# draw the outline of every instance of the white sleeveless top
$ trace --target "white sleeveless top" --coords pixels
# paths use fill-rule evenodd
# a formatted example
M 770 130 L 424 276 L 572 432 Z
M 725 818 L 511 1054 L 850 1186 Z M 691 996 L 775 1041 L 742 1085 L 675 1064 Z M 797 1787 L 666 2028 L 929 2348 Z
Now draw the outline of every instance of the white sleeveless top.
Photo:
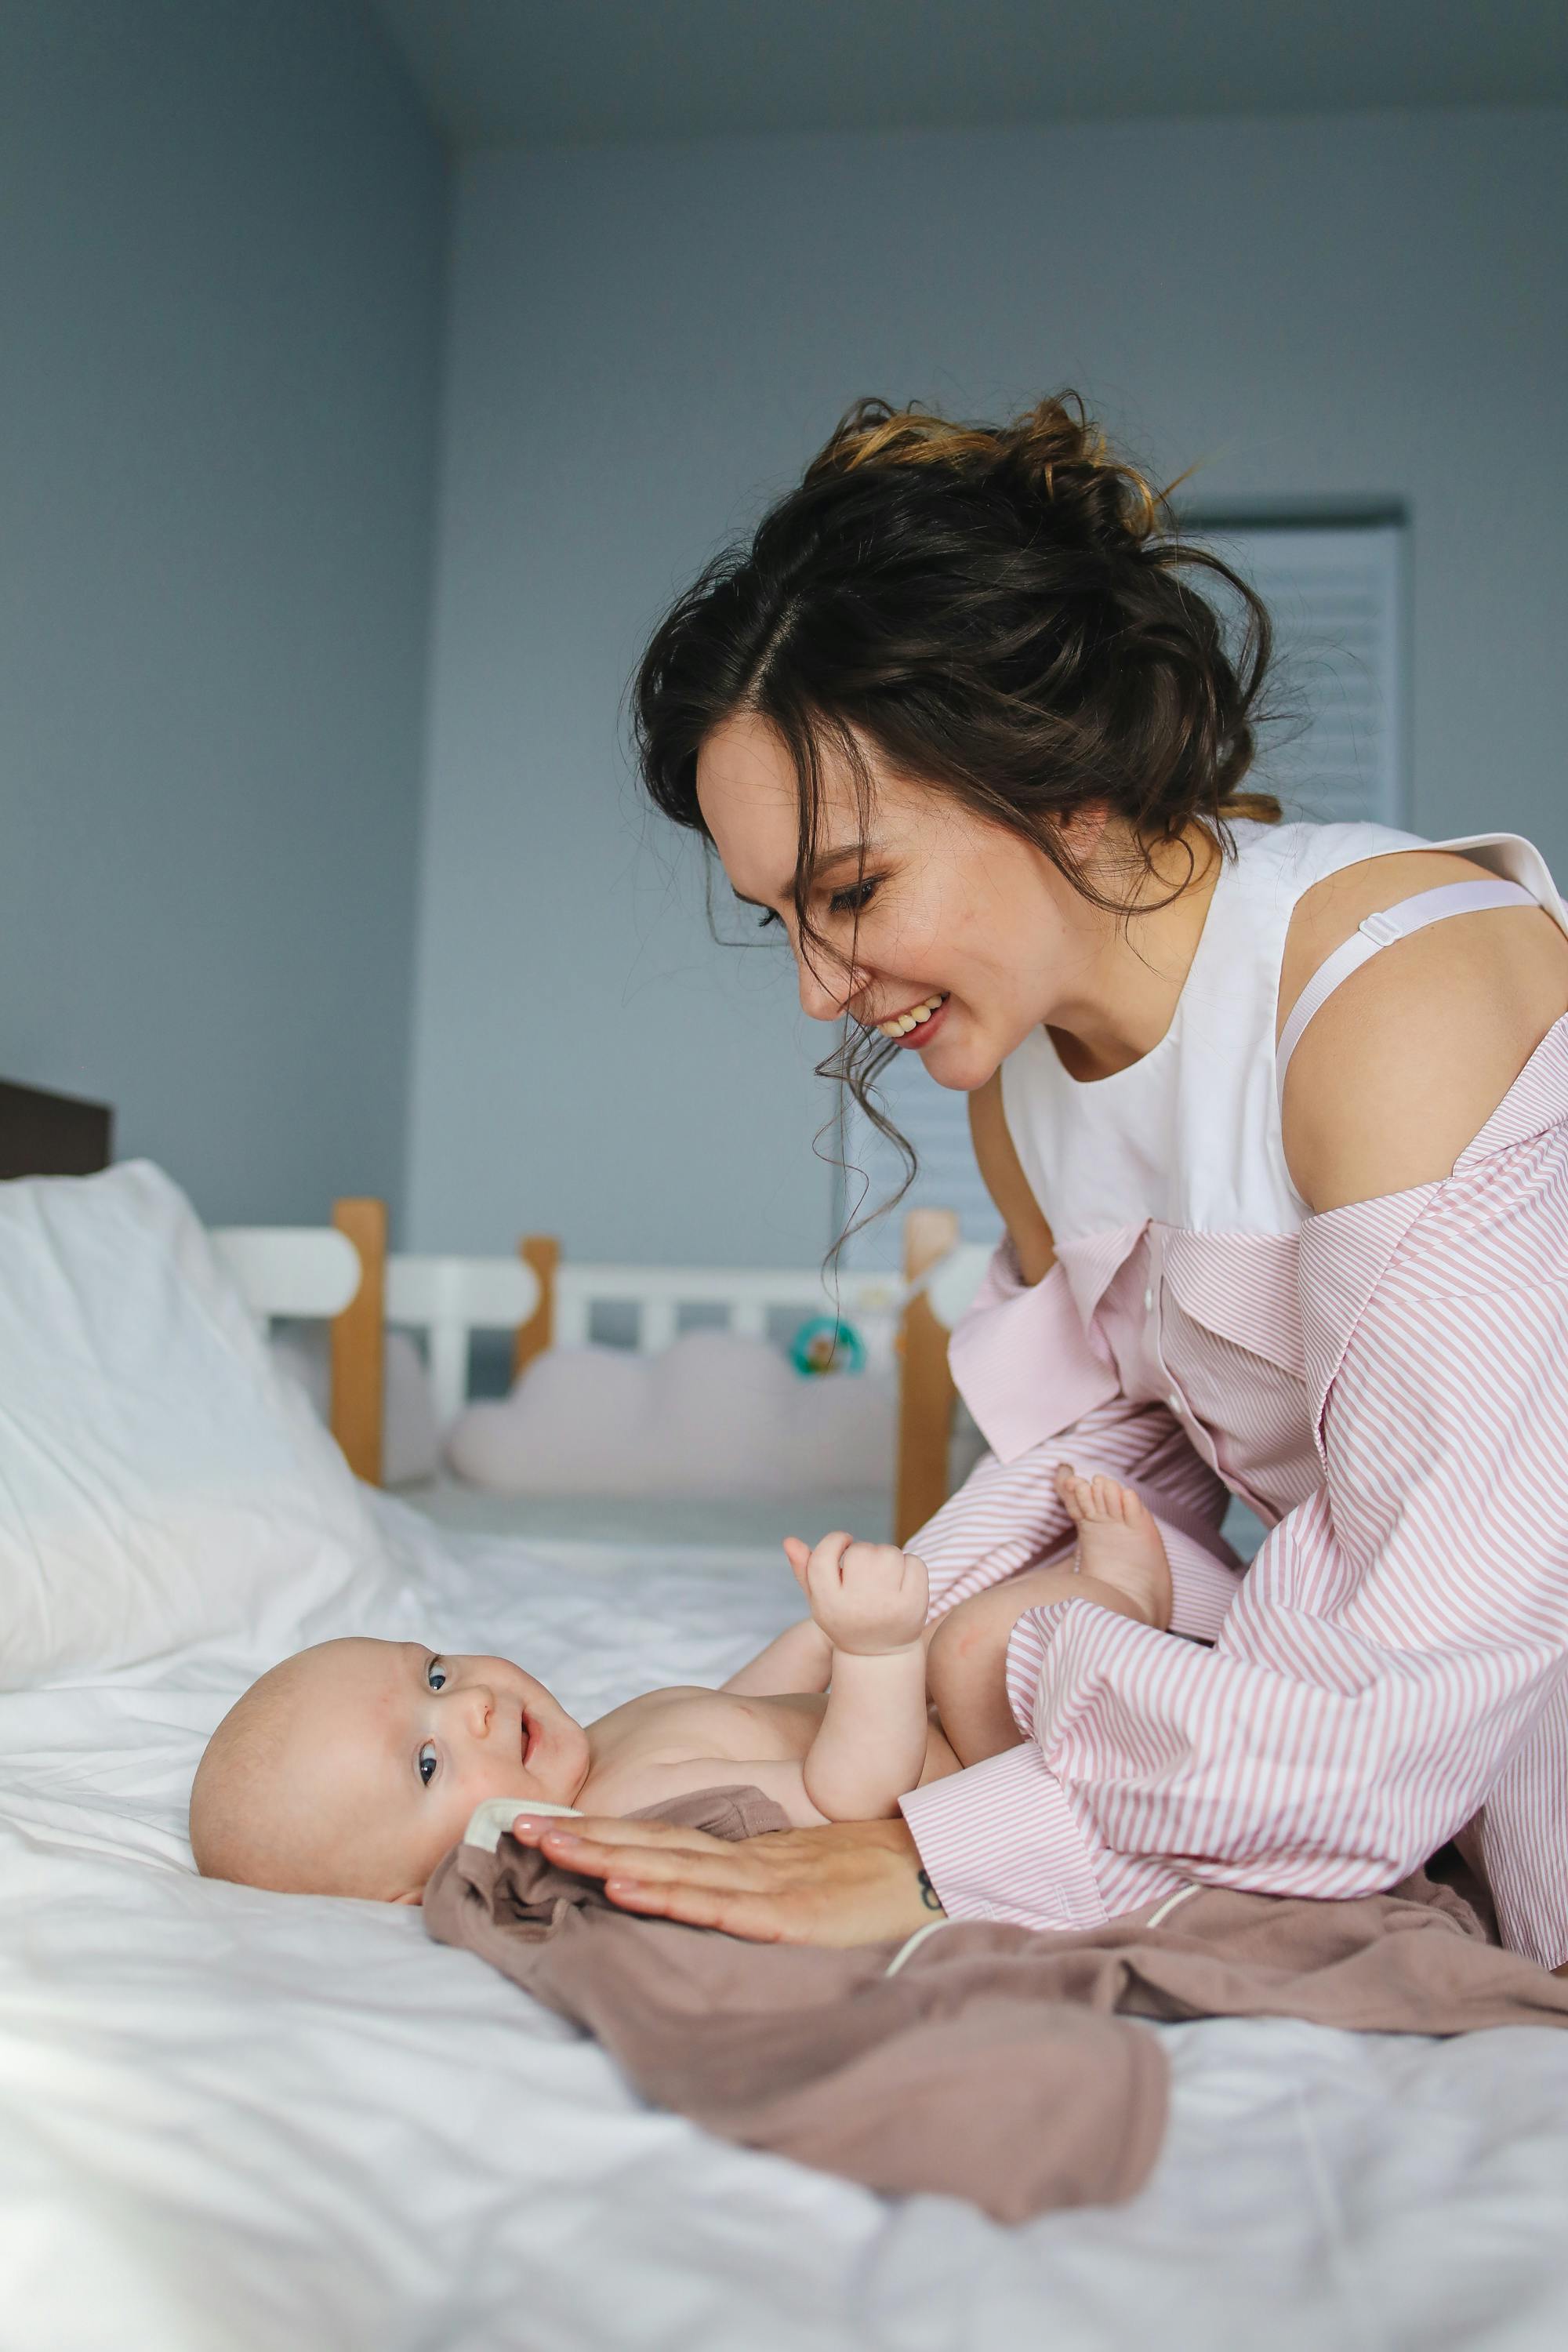
M 1275 1038 L 1279 977 L 1287 933 L 1297 901 L 1314 883 L 1335 871 L 1381 855 L 1421 847 L 1459 851 L 1537 900 L 1568 932 L 1568 918 L 1540 851 L 1521 836 L 1498 832 L 1436 842 L 1375 824 L 1276 824 L 1235 820 L 1236 857 L 1224 862 L 1170 1028 L 1151 1052 L 1119 1073 L 1089 1083 L 1074 1079 L 1064 1068 L 1046 1028 L 1037 1026 L 1002 1065 L 1003 1100 L 1009 1134 L 1058 1245 L 1149 1220 L 1193 1232 L 1293 1234 L 1311 1213 L 1290 1181 L 1282 1142 Z M 1383 941 L 1372 917 L 1361 956 Z

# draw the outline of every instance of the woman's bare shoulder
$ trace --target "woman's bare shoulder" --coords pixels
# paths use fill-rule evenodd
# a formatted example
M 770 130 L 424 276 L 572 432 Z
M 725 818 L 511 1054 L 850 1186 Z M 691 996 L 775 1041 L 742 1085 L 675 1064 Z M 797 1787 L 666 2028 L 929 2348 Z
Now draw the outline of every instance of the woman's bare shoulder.
M 1008 1130 L 1004 1107 L 1001 1070 L 968 1096 L 969 1125 L 977 1164 L 988 1192 L 1012 1242 L 1025 1283 L 1032 1285 L 1043 1278 L 1056 1260 L 1055 1244 L 1050 1226 L 1031 1188 Z
M 1284 1145 L 1292 1181 L 1311 1208 L 1320 1212 L 1441 1180 L 1480 1130 L 1546 1032 L 1568 1007 L 1568 940 L 1544 909 L 1516 907 L 1451 918 L 1384 948 L 1342 982 L 1310 1022 L 1291 1059 L 1284 1102 Z M 1278 1020 L 1282 1024 L 1313 972 L 1367 915 L 1447 882 L 1489 876 L 1489 870 L 1454 852 L 1413 849 L 1363 862 L 1327 877 L 1304 895 L 1294 912 L 1281 968 Z

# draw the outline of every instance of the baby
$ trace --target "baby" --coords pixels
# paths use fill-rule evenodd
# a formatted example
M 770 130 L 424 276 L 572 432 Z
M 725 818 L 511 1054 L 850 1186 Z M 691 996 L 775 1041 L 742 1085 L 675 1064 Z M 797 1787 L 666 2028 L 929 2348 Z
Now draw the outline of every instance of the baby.
M 1018 1742 L 1003 1681 L 1007 1636 L 1022 1612 L 1057 1600 L 1083 1599 L 1163 1630 L 1170 1619 L 1170 1577 L 1158 1529 L 1134 1494 L 1108 1476 L 1083 1477 L 1064 1465 L 1056 1484 L 1079 1537 L 1075 1560 L 1023 1573 L 962 1603 L 927 1628 L 927 1570 L 915 1555 L 834 1533 L 811 1549 L 792 1537 L 784 1549 L 812 1610 L 719 1690 L 683 1686 L 650 1692 L 582 1727 L 523 1668 L 498 1657 L 436 1655 L 416 1643 L 344 1638 L 303 1651 L 263 1675 L 223 1719 L 203 1756 L 191 1799 L 191 1842 L 202 1873 L 258 1886 L 418 1904 L 428 1877 L 483 1800 L 501 1798 L 616 1815 L 713 1785 L 752 1784 L 778 1801 L 794 1825 L 889 1816 L 905 1792 Z

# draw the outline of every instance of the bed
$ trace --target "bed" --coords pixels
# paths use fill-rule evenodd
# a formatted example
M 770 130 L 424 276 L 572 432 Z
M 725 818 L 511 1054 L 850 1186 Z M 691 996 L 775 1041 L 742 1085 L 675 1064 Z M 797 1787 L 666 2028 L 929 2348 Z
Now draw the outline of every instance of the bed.
M 632 2098 L 605 2059 L 469 1956 L 431 1944 L 408 1909 L 262 1894 L 196 1879 L 184 1832 L 186 1794 L 204 1738 L 247 1677 L 297 1634 L 365 1630 L 515 1654 L 577 1711 L 595 1713 L 658 1680 L 719 1680 L 795 1614 L 795 1595 L 770 1549 L 513 1539 L 455 1532 L 343 1474 L 318 1431 L 326 1501 L 364 1535 L 324 1614 L 258 1573 L 254 1606 L 136 1664 L 77 1664 L 0 1689 L 0 2343 L 19 2352 L 284 2352 L 363 2345 L 384 2352 L 940 2352 L 1026 2338 L 1063 2352 L 1154 2341 L 1170 2347 L 1555 2347 L 1568 2331 L 1568 2039 L 1533 2029 L 1434 2042 L 1256 2021 L 1163 2028 L 1176 2086 L 1170 2137 L 1147 2189 L 1125 2208 L 1065 2212 L 1009 2231 L 952 2200 L 890 2203 L 784 2162 L 729 2147 Z M 205 1334 L 229 1311 L 210 1275 L 195 1319 Z M 223 1343 L 238 1356 L 250 1339 L 237 1307 Z M 220 1603 L 230 1559 L 201 1561 Z M 48 1337 L 31 1328 L 15 1344 L 44 1360 Z M 268 1381 L 258 1342 L 247 1379 Z
M 110 2345 L 182 2352 L 626 2352 L 634 2346 L 691 2352 L 942 2352 L 1023 2338 L 1064 2352 L 1155 2341 L 1172 2350 L 1475 2346 L 1546 2352 L 1568 2329 L 1568 2045 L 1534 2030 L 1438 2043 L 1343 2035 L 1277 2022 L 1165 2028 L 1177 2083 L 1170 2141 L 1146 2192 L 1122 2210 L 1068 2212 L 1009 2231 L 946 2200 L 893 2205 L 778 2160 L 733 2150 L 632 2099 L 607 2062 L 471 1958 L 431 1945 L 408 1910 L 260 1895 L 195 1880 L 183 1838 L 184 1798 L 204 1735 L 233 1688 L 234 1664 L 217 1644 L 173 1664 L 0 1698 L 0 2245 L 7 2293 L 2 2340 L 20 2352 L 100 2352 Z M 452 1536 L 384 1496 L 372 1507 L 432 1638 L 516 1654 L 579 1708 L 597 1710 L 658 1678 L 719 1678 L 788 1617 L 793 1603 L 769 1561 L 630 1547 L 535 1546 Z

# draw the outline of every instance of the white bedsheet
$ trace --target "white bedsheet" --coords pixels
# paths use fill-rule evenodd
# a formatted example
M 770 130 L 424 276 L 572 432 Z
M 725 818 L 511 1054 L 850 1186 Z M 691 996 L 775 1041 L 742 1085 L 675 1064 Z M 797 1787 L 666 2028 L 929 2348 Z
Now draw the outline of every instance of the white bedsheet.
M 634 2101 L 606 2061 L 471 1957 L 429 1944 L 412 1911 L 258 1894 L 195 1880 L 183 1836 L 184 1801 L 202 1738 L 253 1664 L 212 1646 L 110 1683 L 0 1698 L 0 2347 L 17 2352 L 300 2352 L 363 2347 L 381 2352 L 939 2352 L 1020 2342 L 1053 2352 L 1151 2345 L 1165 2352 L 1558 2347 L 1568 2342 L 1568 2037 L 1533 2030 L 1436 2043 L 1256 2021 L 1164 2029 L 1177 2083 L 1170 2139 L 1150 2188 L 1126 2209 L 1065 2213 L 1009 2232 L 949 2200 L 891 2204 L 776 2159 L 736 2151 Z M 365 1628 L 512 1653 L 589 1712 L 659 1680 L 718 1678 L 791 1615 L 791 1586 L 769 1555 L 702 1556 L 461 1539 L 386 1503 L 377 1507 L 413 1580 L 405 1622 Z

